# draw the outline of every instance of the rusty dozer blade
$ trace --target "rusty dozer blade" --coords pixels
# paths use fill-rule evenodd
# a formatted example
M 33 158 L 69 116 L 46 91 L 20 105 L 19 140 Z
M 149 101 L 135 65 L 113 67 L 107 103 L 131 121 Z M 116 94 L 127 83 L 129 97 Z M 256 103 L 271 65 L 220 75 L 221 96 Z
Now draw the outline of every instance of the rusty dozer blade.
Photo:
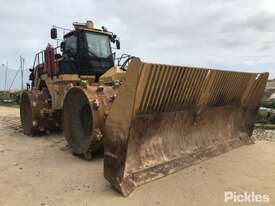
M 261 74 L 225 71 L 186 67 L 143 63 L 136 57 L 131 63 L 127 72 L 125 81 L 119 90 L 106 122 L 106 136 L 104 140 L 104 176 L 115 188 L 125 196 L 132 192 L 137 186 L 170 174 L 200 161 L 226 152 L 240 146 L 253 143 L 250 137 L 253 131 L 255 118 L 264 90 L 268 77 L 268 73 Z

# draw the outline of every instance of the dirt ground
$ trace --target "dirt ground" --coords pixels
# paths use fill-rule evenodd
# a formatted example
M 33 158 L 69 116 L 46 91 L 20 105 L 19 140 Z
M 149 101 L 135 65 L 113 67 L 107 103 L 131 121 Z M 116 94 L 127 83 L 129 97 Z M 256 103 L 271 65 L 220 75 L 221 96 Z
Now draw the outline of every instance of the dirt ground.
M 37 206 L 41 205 L 62 206 L 87 206 L 98 205 L 103 206 L 108 205 L 112 206 L 135 205 L 149 206 L 202 205 L 216 206 L 225 205 L 238 205 L 224 202 L 224 191 L 253 192 L 270 195 L 271 203 L 263 205 L 275 205 L 275 142 L 269 141 L 257 141 L 254 145 L 242 147 L 225 154 L 193 166 L 174 174 L 142 186 L 137 189 L 127 198 L 120 196 L 103 177 L 103 160 L 100 156 L 90 163 L 71 155 L 61 134 L 53 134 L 42 137 L 27 137 L 22 134 L 19 121 L 19 110 L 15 108 L 0 107 L 0 206 Z

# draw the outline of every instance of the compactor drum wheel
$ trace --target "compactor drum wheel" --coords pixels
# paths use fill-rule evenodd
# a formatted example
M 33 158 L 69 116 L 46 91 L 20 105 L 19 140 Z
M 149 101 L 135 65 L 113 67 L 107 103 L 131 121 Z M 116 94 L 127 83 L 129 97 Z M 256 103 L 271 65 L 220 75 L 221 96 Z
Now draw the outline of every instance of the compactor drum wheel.
M 24 134 L 30 136 L 34 136 L 44 132 L 51 131 L 56 131 L 60 130 L 60 115 L 57 111 L 57 113 L 49 113 L 50 104 L 49 104 L 47 95 L 43 95 L 40 90 L 34 90 L 36 91 L 24 92 L 23 93 L 21 97 L 20 110 L 21 125 L 22 124 Z
M 94 153 L 102 148 L 102 143 L 94 138 L 93 133 L 94 132 L 93 125 L 93 113 L 91 105 L 89 100 L 87 96 L 83 90 L 79 88 L 72 88 L 67 94 L 64 101 L 63 112 L 63 132 L 66 139 L 73 153 L 77 155 L 82 155 L 86 160 L 90 160 L 92 157 L 92 153 Z
M 33 117 L 33 110 L 30 98 L 28 94 L 29 93 L 23 93 L 21 98 L 20 111 L 21 124 L 22 124 L 24 134 L 29 136 L 33 136 L 37 131 L 37 127 L 36 126 L 37 123 Z

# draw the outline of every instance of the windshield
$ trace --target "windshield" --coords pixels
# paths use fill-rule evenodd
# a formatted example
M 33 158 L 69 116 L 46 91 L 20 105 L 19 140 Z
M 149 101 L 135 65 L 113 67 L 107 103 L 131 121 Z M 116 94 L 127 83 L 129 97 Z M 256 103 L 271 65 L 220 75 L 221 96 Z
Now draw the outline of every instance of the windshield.
M 94 55 L 101 58 L 106 58 L 110 56 L 111 54 L 111 49 L 109 39 L 110 38 L 106 35 L 99 34 L 95 33 L 87 32 L 85 33 L 86 37 L 88 46 L 88 50 Z

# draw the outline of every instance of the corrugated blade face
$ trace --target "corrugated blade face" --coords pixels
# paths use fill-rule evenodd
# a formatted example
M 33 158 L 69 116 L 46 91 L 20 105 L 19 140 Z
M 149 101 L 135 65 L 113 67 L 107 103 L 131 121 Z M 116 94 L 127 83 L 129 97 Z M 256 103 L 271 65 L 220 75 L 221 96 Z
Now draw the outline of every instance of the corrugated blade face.
M 167 175 L 200 161 L 223 153 L 239 146 L 252 143 L 250 137 L 252 133 L 255 118 L 264 90 L 268 76 L 267 73 L 260 74 L 214 70 L 198 68 L 185 67 L 143 63 L 136 57 L 131 63 L 126 74 L 126 79 L 119 91 L 106 123 L 107 136 L 105 137 L 104 174 L 114 187 L 126 196 L 139 185 Z

